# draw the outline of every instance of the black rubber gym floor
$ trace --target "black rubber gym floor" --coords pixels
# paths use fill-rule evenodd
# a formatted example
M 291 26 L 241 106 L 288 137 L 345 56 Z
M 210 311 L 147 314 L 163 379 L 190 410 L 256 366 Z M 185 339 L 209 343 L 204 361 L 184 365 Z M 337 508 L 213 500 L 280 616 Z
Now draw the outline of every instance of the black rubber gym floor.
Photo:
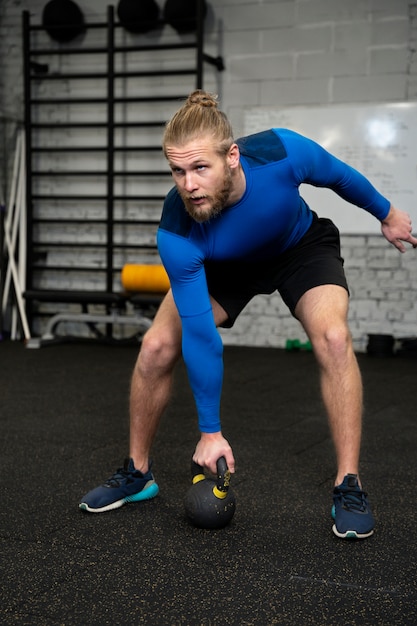
M 0 385 L 1 485 L 0 528 L 1 564 L 0 624 L 5 625 L 145 625 L 158 626 L 387 625 L 417 625 L 417 509 L 416 500 L 417 470 L 416 359 L 410 355 L 379 357 L 358 355 L 365 385 L 365 416 L 361 474 L 378 522 L 374 537 L 356 542 L 338 540 L 331 531 L 331 495 L 334 472 L 334 457 L 318 389 L 317 371 L 312 353 L 258 348 L 226 347 L 222 426 L 234 449 L 238 467 L 232 481 L 237 500 L 237 511 L 229 527 L 214 531 L 196 529 L 184 518 L 183 497 L 190 484 L 190 459 L 198 437 L 194 408 L 183 365 L 178 365 L 174 396 L 164 417 L 153 452 L 154 470 L 161 492 L 157 499 L 96 516 L 78 511 L 79 498 L 114 472 L 128 451 L 128 390 L 137 347 L 90 344 L 59 345 L 35 350 L 26 349 L 20 342 L 0 342 L 1 381 Z

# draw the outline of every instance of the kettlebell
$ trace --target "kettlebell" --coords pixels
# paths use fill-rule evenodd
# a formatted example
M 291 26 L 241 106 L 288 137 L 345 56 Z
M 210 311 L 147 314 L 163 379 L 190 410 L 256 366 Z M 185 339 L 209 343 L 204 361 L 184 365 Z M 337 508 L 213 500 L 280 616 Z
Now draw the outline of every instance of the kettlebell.
M 225 457 L 220 457 L 217 462 L 217 481 L 211 478 L 207 478 L 204 473 L 204 468 L 193 461 L 191 463 L 192 486 L 188 490 L 184 499 L 184 503 L 186 514 L 189 519 L 195 526 L 206 529 L 218 529 L 227 525 L 231 520 L 235 512 L 236 506 L 236 499 L 234 494 L 230 487 L 230 480 L 231 474 L 227 466 Z

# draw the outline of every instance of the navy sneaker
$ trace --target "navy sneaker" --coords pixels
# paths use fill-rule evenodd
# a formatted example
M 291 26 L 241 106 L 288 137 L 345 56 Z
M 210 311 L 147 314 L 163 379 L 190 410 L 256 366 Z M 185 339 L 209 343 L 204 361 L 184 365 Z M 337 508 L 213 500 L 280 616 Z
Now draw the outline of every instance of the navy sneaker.
M 342 483 L 334 488 L 333 495 L 334 504 L 332 508 L 332 515 L 335 522 L 332 529 L 337 537 L 345 539 L 363 539 L 369 537 L 373 534 L 375 522 L 370 507 L 367 497 L 367 493 L 360 488 L 356 474 L 347 474 Z
M 93 513 L 99 513 L 109 511 L 120 507 L 127 503 L 137 502 L 155 497 L 159 492 L 159 488 L 154 479 L 151 469 L 145 474 L 135 469 L 134 464 L 132 459 L 126 459 L 123 468 L 119 468 L 104 484 L 92 490 L 83 497 L 79 505 L 81 510 Z

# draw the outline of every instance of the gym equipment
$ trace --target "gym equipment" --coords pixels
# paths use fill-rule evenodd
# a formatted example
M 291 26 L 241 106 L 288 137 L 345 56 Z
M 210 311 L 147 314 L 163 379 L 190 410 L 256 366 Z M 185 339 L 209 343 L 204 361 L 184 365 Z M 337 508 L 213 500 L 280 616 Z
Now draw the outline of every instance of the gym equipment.
M 195 32 L 197 28 L 197 19 L 198 3 L 194 0 L 166 0 L 164 8 L 164 21 L 174 28 L 179 34 L 183 34 Z M 203 19 L 206 17 L 207 7 L 205 0 L 202 0 L 202 5 Z
M 415 359 L 417 356 L 417 338 L 412 336 L 410 337 L 405 337 L 399 340 L 398 341 L 398 346 L 395 352 L 395 354 L 414 357 Z
M 17 134 L 12 177 L 9 200 L 3 226 L 4 244 L 4 250 L 0 249 L 0 254 L 4 255 L 4 261 L 7 257 L 8 262 L 5 274 L 1 276 L 1 318 L 4 319 L 9 302 L 9 296 L 12 295 L 12 300 L 16 300 L 17 310 L 14 304 L 12 308 L 11 331 L 11 339 L 17 339 L 18 334 L 17 313 L 18 312 L 25 340 L 30 340 L 30 332 L 23 297 L 26 281 L 26 229 L 27 217 L 25 195 L 26 177 L 25 154 L 25 137 L 23 129 L 19 128 Z
M 77 4 L 72 0 L 50 0 L 44 7 L 42 15 L 42 23 L 46 31 L 51 38 L 61 43 L 66 43 L 72 40 L 85 31 L 84 20 L 83 14 Z
M 224 457 L 220 457 L 217 462 L 217 481 L 205 476 L 203 467 L 192 461 L 191 465 L 192 485 L 187 492 L 184 499 L 184 505 L 187 517 L 195 526 L 206 529 L 219 529 L 224 527 L 230 522 L 234 515 L 236 507 L 236 498 L 230 486 L 230 477 L 231 475 Z
M 121 293 L 109 292 L 102 292 L 46 290 L 28 290 L 24 292 L 24 297 L 28 300 L 40 302 L 53 302 L 71 304 L 79 304 L 82 308 L 81 312 L 68 311 L 54 315 L 49 319 L 41 338 L 29 338 L 26 344 L 27 348 L 39 348 L 43 345 L 60 341 L 64 339 L 57 334 L 57 327 L 62 323 L 86 324 L 95 338 L 106 340 L 105 336 L 98 326 L 105 324 L 137 328 L 136 335 L 140 332 L 144 332 L 151 326 L 153 317 L 162 300 L 163 296 L 168 290 L 170 286 L 168 277 L 162 265 L 125 265 L 122 270 L 122 283 L 125 291 Z M 96 312 L 88 312 L 89 305 L 101 305 L 106 307 L 108 313 Z M 128 302 L 133 306 L 134 315 L 126 315 L 126 306 Z
M 368 334 L 367 353 L 369 356 L 380 357 L 393 356 L 394 352 L 394 347 L 395 341 L 393 335 L 387 334 Z
M 154 264 L 127 264 L 122 268 L 121 277 L 121 281 L 123 286 L 127 291 L 157 293 L 165 293 L 170 289 L 170 284 L 168 276 L 163 266 Z
M 307 341 L 303 343 L 299 340 L 297 339 L 293 339 L 295 340 L 287 339 L 285 349 L 288 351 L 300 351 L 298 350 L 312 351 L 312 346 L 310 341 Z
M 143 34 L 157 28 L 160 22 L 159 15 L 159 7 L 156 0 L 120 0 L 117 9 L 117 15 L 122 26 L 129 32 L 136 34 Z
M 96 340 L 111 341 L 120 341 L 112 336 L 110 337 L 98 327 L 109 324 L 127 328 L 137 329 L 130 339 L 139 340 L 139 335 L 144 333 L 151 326 L 153 317 L 162 300 L 162 293 L 131 293 L 101 292 L 53 290 L 28 290 L 23 294 L 26 300 L 39 302 L 75 304 L 81 306 L 81 312 L 71 310 L 61 313 L 57 313 L 49 318 L 42 336 L 29 339 L 26 343 L 26 348 L 36 348 L 72 339 L 66 335 L 59 335 L 57 330 L 60 323 L 85 324 Z M 89 311 L 90 306 L 94 307 L 98 305 L 104 306 L 108 312 Z M 133 315 L 126 313 L 126 306 L 129 302 L 133 308 Z M 127 338 L 120 338 L 121 343 Z

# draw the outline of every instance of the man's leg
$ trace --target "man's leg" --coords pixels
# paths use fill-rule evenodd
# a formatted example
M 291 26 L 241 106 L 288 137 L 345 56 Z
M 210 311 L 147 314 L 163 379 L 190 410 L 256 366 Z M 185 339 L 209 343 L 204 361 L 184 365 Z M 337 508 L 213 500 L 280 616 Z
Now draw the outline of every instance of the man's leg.
M 338 537 L 346 539 L 362 539 L 373 535 L 374 521 L 369 505 L 366 492 L 362 490 L 359 480 L 359 463 L 362 422 L 362 381 L 347 322 L 348 302 L 348 292 L 342 287 L 334 285 L 326 285 L 316 287 L 306 292 L 298 302 L 295 312 L 310 339 L 319 365 L 322 395 L 327 412 L 337 460 L 337 473 L 333 497 L 334 505 L 332 511 L 334 519 L 333 531 Z
M 362 382 L 347 323 L 348 295 L 344 288 L 336 285 L 326 285 L 312 288 L 304 294 L 298 303 L 295 312 L 303 326 L 311 342 L 319 365 L 322 396 L 327 413 L 336 453 L 337 465 L 336 485 L 340 484 L 347 473 L 358 474 L 361 439 L 362 415 Z
M 143 472 L 147 471 L 150 450 L 157 431 L 161 416 L 169 400 L 174 367 L 181 355 L 181 322 L 170 290 L 162 303 L 155 317 L 152 325 L 143 338 L 142 344 L 132 375 L 130 399 L 130 454 L 136 468 Z
M 118 508 L 126 503 L 144 500 L 156 496 L 159 490 L 149 467 L 149 455 L 162 414 L 169 400 L 174 368 L 181 355 L 181 322 L 170 290 L 162 303 L 149 330 L 144 335 L 141 348 L 132 374 L 130 402 L 130 457 L 120 469 L 103 484 L 89 492 L 83 497 L 79 505 L 82 510 L 92 512 L 104 512 Z M 227 320 L 227 315 L 221 306 L 212 299 L 213 314 L 217 326 Z
M 159 490 L 149 466 L 149 452 L 155 436 L 161 415 L 168 401 L 174 367 L 181 354 L 181 326 L 179 317 L 170 290 L 162 302 L 151 327 L 144 336 L 131 381 L 130 414 L 130 458 L 106 482 L 87 493 L 81 500 L 79 507 L 84 511 L 99 513 L 109 511 L 120 507 L 129 502 L 135 502 L 155 497 Z

